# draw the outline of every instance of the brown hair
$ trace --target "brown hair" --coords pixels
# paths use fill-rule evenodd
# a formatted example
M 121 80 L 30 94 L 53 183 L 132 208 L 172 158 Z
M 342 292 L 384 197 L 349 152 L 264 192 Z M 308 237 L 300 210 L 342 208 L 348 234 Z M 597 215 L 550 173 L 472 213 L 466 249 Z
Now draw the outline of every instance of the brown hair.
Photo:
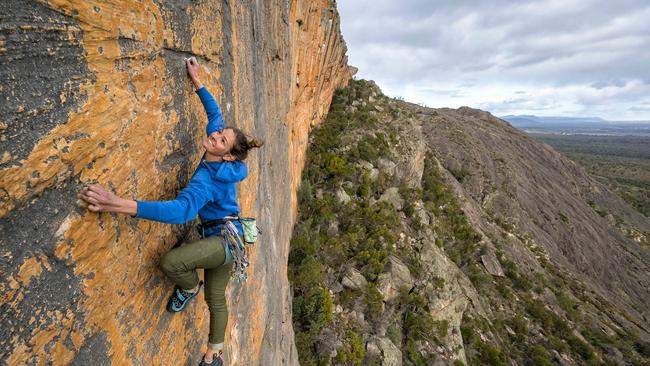
M 237 160 L 242 161 L 246 159 L 248 154 L 249 150 L 253 148 L 257 148 L 261 147 L 264 143 L 264 141 L 254 138 L 247 136 L 244 132 L 237 128 L 231 128 L 235 135 L 235 141 L 232 148 L 231 148 L 230 152 Z

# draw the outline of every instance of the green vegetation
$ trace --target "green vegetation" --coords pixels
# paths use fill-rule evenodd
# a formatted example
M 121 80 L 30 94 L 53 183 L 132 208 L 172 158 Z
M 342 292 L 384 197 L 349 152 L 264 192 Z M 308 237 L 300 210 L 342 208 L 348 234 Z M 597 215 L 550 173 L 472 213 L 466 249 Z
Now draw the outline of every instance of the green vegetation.
M 479 258 L 489 250 L 481 237 L 469 222 L 445 179 L 447 172 L 439 169 L 437 159 L 430 153 L 425 158 L 422 188 L 413 188 L 383 173 L 371 177 L 370 171 L 360 166 L 362 160 L 376 165 L 381 158 L 392 159 L 391 149 L 400 149 L 396 128 L 379 123 L 381 119 L 410 115 L 391 105 L 382 117 L 368 102 L 371 91 L 367 81 L 353 79 L 348 88 L 336 92 L 328 115 L 324 123 L 313 131 L 302 181 L 298 192 L 299 212 L 293 235 L 289 257 L 289 276 L 293 290 L 293 320 L 299 357 L 301 365 L 380 365 L 379 360 L 365 354 L 365 341 L 380 325 L 387 326 L 386 335 L 401 351 L 405 365 L 428 365 L 434 362 L 434 353 L 428 351 L 445 344 L 456 331 L 446 320 L 434 320 L 427 290 L 444 291 L 456 285 L 451 278 L 434 277 L 422 263 L 418 248 L 403 245 L 397 235 L 403 231 L 411 237 L 431 229 L 436 237 L 436 243 L 470 280 L 496 318 L 488 320 L 478 317 L 470 305 L 464 316 L 460 329 L 469 365 L 508 365 L 512 360 L 521 365 L 552 365 L 555 351 L 568 356 L 578 364 L 616 364 L 606 356 L 610 348 L 615 346 L 633 366 L 644 365 L 650 357 L 650 345 L 635 335 L 625 332 L 609 318 L 596 315 L 610 313 L 613 305 L 589 291 L 586 286 L 555 267 L 543 249 L 513 224 L 514 219 L 495 214 L 491 219 L 501 228 L 503 237 L 489 237 L 497 248 L 496 256 L 505 273 L 505 277 L 493 277 L 487 274 Z M 416 280 L 415 287 L 403 289 L 397 299 L 386 302 L 378 288 L 378 280 L 392 254 L 402 259 Z M 351 267 L 359 271 L 368 282 L 367 287 L 355 290 L 335 287 L 346 269 Z M 523 243 L 541 267 L 522 261 L 513 262 L 512 251 L 516 236 Z M 397 187 L 405 203 L 401 214 L 391 203 L 375 201 L 390 187 Z M 334 358 L 317 352 L 331 341 L 332 333 L 341 344 Z M 365 315 L 364 321 L 333 313 L 338 304 L 344 307 L 344 315 L 352 309 Z M 467 180 L 471 172 L 459 169 L 450 173 L 459 181 Z M 428 226 L 420 220 L 420 200 L 432 220 Z M 557 212 L 555 219 L 571 226 L 571 220 L 562 212 Z M 350 199 L 340 200 L 340 190 L 344 190 Z M 617 332 L 604 333 L 600 324 Z M 597 203 L 591 201 L 590 206 L 598 211 Z
M 400 221 L 396 209 L 388 202 L 378 202 L 371 205 L 369 198 L 380 196 L 389 186 L 388 178 L 380 174 L 374 181 L 366 174 L 359 174 L 360 167 L 355 166 L 361 159 L 375 164 L 379 158 L 391 158 L 389 151 L 390 133 L 374 132 L 377 120 L 368 107 L 358 103 L 353 112 L 348 109 L 352 101 L 369 97 L 367 82 L 362 80 L 351 80 L 348 88 L 336 92 L 328 115 L 324 123 L 313 131 L 307 162 L 298 194 L 300 209 L 289 256 L 289 278 L 293 285 L 294 297 L 293 315 L 299 356 L 301 364 L 329 364 L 329 355 L 316 355 L 317 344 L 324 328 L 333 329 L 344 346 L 337 354 L 336 360 L 339 364 L 352 365 L 360 364 L 364 358 L 364 342 L 354 328 L 342 328 L 332 323 L 332 309 L 333 305 L 326 273 L 328 268 L 340 268 L 340 263 L 348 263 L 359 270 L 369 282 L 367 289 L 358 292 L 346 290 L 337 295 L 336 302 L 345 305 L 355 303 L 360 296 L 367 319 L 372 323 L 380 321 L 384 305 L 383 297 L 377 288 L 378 275 L 383 272 L 389 255 L 395 252 L 396 235 Z M 358 198 L 342 204 L 334 194 L 345 181 L 347 193 Z M 346 150 L 342 145 L 342 133 L 350 133 L 345 140 L 355 142 Z M 334 235 L 328 231 L 331 222 L 336 222 L 337 229 Z
M 490 332 L 489 326 L 486 320 L 482 320 L 465 316 L 461 325 L 461 334 L 466 345 L 467 355 L 469 365 L 503 366 L 507 365 L 507 360 L 502 350 L 482 340 L 479 333 L 484 334 Z
M 362 362 L 365 356 L 365 346 L 363 341 L 357 332 L 352 329 L 347 329 L 345 332 L 344 347 L 338 351 L 336 358 L 336 364 L 343 365 L 362 365 Z
M 488 278 L 478 261 L 482 250 L 478 244 L 482 238 L 471 226 L 446 185 L 431 155 L 427 155 L 422 180 L 422 197 L 427 211 L 432 212 L 439 221 L 434 227 L 437 237 L 450 259 L 454 261 L 468 276 L 473 283 L 478 286 L 485 282 Z

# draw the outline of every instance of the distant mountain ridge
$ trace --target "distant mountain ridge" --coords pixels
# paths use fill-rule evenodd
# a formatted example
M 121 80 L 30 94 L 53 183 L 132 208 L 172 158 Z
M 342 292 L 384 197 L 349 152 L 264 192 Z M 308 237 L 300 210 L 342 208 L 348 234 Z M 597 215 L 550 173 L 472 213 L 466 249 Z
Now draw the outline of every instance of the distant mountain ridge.
M 645 121 L 641 120 L 635 121 L 613 121 L 604 119 L 600 117 L 574 117 L 552 116 L 548 117 L 531 115 L 507 115 L 501 116 L 499 118 L 508 122 L 515 127 L 519 128 L 538 127 L 543 125 L 562 126 L 591 126 L 595 125 L 600 126 L 610 125 L 619 127 L 623 127 L 628 125 L 636 127 L 641 124 L 650 124 L 650 121 Z

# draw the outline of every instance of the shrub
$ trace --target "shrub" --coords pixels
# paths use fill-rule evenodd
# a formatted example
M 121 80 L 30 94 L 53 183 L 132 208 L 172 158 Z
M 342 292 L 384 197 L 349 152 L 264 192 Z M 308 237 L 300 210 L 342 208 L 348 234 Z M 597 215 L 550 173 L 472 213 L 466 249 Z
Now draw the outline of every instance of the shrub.
M 443 320 L 434 321 L 434 326 L 437 334 L 439 338 L 442 338 L 447 336 L 449 327 L 449 323 L 447 319 L 443 319 Z
M 514 231 L 514 225 L 505 219 L 500 216 L 496 216 L 495 218 L 494 216 L 494 221 L 497 225 L 503 229 L 508 232 L 510 232 Z
M 316 340 L 307 333 L 302 333 L 298 332 L 296 335 L 296 347 L 298 352 L 299 360 L 300 365 L 316 366 L 316 361 L 313 356 L 315 353 L 314 345 Z
M 314 359 L 316 341 L 321 330 L 332 322 L 332 302 L 328 289 L 323 289 L 308 296 L 299 297 L 294 300 L 293 309 L 294 328 L 296 329 L 296 345 L 298 352 L 301 365 L 316 365 L 319 360 Z
M 323 327 L 331 323 L 332 319 L 332 314 L 333 304 L 327 288 L 322 290 L 296 298 L 293 306 L 294 316 L 294 320 L 302 330 L 307 330 L 313 335 L 317 335 Z
M 319 286 L 323 277 L 323 264 L 312 255 L 308 255 L 299 266 L 295 274 L 291 279 L 296 289 L 310 289 Z
M 405 365 L 422 366 L 432 365 L 435 360 L 435 356 L 428 354 L 424 354 L 418 350 L 416 345 L 416 341 L 412 339 L 407 339 L 406 344 L 406 356 Z
M 568 318 L 574 320 L 578 320 L 579 312 L 576 307 L 576 302 L 564 292 L 560 292 L 557 295 L 556 294 L 559 306 L 564 310 Z
M 405 338 L 413 341 L 424 340 L 437 340 L 435 329 L 441 324 L 436 324 L 427 309 L 428 301 L 425 297 L 414 292 L 402 291 L 400 298 L 400 303 L 403 310 L 403 327 Z
M 322 167 L 325 172 L 331 177 L 338 177 L 342 176 L 346 173 L 347 163 L 345 159 L 338 156 L 334 154 L 328 153 L 324 153 L 322 156 Z
M 377 320 L 381 318 L 383 311 L 383 296 L 374 283 L 369 283 L 365 296 L 365 301 L 368 311 L 368 315 L 375 320 Z
M 528 359 L 525 365 L 536 366 L 553 366 L 554 364 L 551 359 L 548 353 L 544 347 L 540 345 L 533 345 L 528 348 L 526 353 Z
M 540 324 L 546 332 L 546 334 L 555 334 L 564 338 L 572 332 L 566 321 L 554 313 L 546 309 L 540 300 L 532 300 L 528 298 L 524 298 L 525 307 L 527 312 Z
M 487 343 L 480 342 L 478 349 L 478 354 L 475 358 L 475 362 L 477 365 L 500 366 L 507 366 L 506 358 L 502 351 Z
M 362 365 L 362 362 L 365 356 L 364 343 L 361 337 L 352 329 L 347 329 L 345 333 L 345 339 L 343 340 L 344 347 L 340 348 L 336 357 L 337 364 L 344 365 Z
M 638 340 L 640 341 L 635 342 L 634 346 L 636 351 L 641 355 L 646 358 L 650 358 L 650 343 L 642 341 Z
M 398 324 L 394 322 L 390 322 L 387 328 L 386 333 L 387 337 L 397 346 L 401 345 L 402 341 L 402 337 L 401 328 Z
M 574 335 L 569 335 L 566 339 L 567 342 L 572 351 L 579 355 L 582 359 L 588 362 L 593 362 L 597 360 L 597 357 L 590 347 L 583 341 Z
M 348 151 L 349 158 L 358 160 L 362 159 L 374 163 L 381 157 L 390 159 L 393 155 L 390 155 L 390 147 L 383 133 L 379 133 L 375 136 L 366 136 Z
M 458 180 L 458 182 L 462 183 L 470 174 L 469 170 L 468 170 L 463 167 L 462 167 L 458 169 L 451 169 L 449 170 L 452 175 Z

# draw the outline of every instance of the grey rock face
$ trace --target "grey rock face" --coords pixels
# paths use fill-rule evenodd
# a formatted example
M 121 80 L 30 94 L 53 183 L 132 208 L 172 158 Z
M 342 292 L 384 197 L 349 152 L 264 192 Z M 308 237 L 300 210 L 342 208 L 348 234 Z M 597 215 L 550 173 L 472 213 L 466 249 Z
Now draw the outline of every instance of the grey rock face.
M 368 283 L 364 276 L 360 272 L 352 268 L 347 271 L 342 280 L 341 283 L 344 287 L 349 288 L 355 290 L 362 290 L 367 287 Z
M 398 210 L 402 210 L 404 203 L 403 199 L 399 193 L 399 189 L 396 187 L 391 187 L 384 192 L 379 199 L 379 201 L 385 201 L 391 203 Z
M 327 328 L 323 332 L 319 338 L 319 341 L 316 346 L 316 350 L 317 354 L 323 355 L 327 355 L 329 357 L 336 357 L 338 350 L 343 344 L 337 339 L 336 335 L 332 330 Z
M 338 235 L 339 231 L 338 222 L 334 220 L 335 221 L 330 221 L 330 222 L 327 229 L 327 235 L 331 236 L 335 236 Z
M 396 170 L 396 165 L 393 161 L 385 159 L 382 158 L 377 161 L 377 164 L 380 171 L 387 175 L 391 177 L 395 174 Z
M 399 295 L 400 289 L 405 288 L 410 289 L 413 285 L 413 279 L 408 268 L 400 259 L 395 256 L 390 256 L 387 267 L 388 268 L 387 272 L 380 275 L 378 281 L 378 288 L 384 297 L 384 300 L 388 302 L 395 300 Z
M 379 175 L 379 169 L 375 168 L 373 164 L 364 160 L 361 160 L 357 162 L 357 166 L 367 171 L 368 171 L 369 176 L 370 180 L 375 181 Z
M 404 181 L 407 186 L 413 188 L 420 187 L 424 168 L 424 164 L 427 148 L 422 133 L 422 125 L 412 120 L 407 120 L 404 127 L 406 136 L 403 138 L 409 142 L 406 147 L 400 153 L 396 167 L 396 175 L 400 180 Z
M 346 193 L 344 189 L 341 186 L 336 192 L 336 197 L 338 201 L 344 204 L 349 202 L 351 200 L 350 196 Z
M 370 340 L 366 345 L 366 353 L 369 357 L 376 358 L 380 358 L 381 356 L 381 350 L 376 340 Z
M 398 347 L 396 347 L 390 339 L 382 337 L 376 338 L 376 343 L 381 353 L 382 357 L 382 366 L 402 366 L 402 354 Z
M 496 276 L 502 277 L 505 275 L 503 270 L 496 256 L 493 252 L 489 252 L 486 254 L 481 256 L 481 260 L 486 269 L 491 275 Z
M 424 205 L 422 201 L 417 201 L 413 204 L 415 212 L 415 215 L 419 220 L 422 225 L 427 226 L 431 224 L 431 218 L 429 214 L 425 208 L 424 209 Z

